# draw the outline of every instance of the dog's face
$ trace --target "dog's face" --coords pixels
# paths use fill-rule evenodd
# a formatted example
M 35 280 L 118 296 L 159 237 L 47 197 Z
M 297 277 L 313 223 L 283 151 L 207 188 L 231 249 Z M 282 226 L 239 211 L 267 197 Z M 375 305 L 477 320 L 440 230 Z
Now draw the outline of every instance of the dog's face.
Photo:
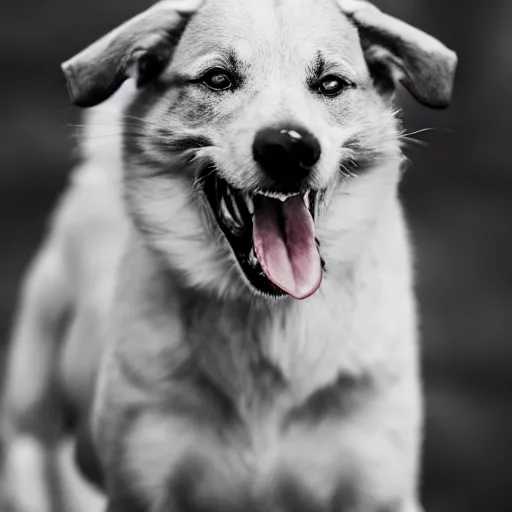
M 76 102 L 92 106 L 109 96 L 130 73 L 140 86 L 126 113 L 124 143 L 126 197 L 133 219 L 149 240 L 191 284 L 229 294 L 246 293 L 247 287 L 258 294 L 304 298 L 314 294 L 328 270 L 355 257 L 387 202 L 393 198 L 400 173 L 399 123 L 390 98 L 394 84 L 400 80 L 419 100 L 431 106 L 444 106 L 449 100 L 455 62 L 453 54 L 434 39 L 385 15 L 365 2 L 323 0 L 209 0 L 202 2 L 167 0 L 120 29 L 64 65 Z

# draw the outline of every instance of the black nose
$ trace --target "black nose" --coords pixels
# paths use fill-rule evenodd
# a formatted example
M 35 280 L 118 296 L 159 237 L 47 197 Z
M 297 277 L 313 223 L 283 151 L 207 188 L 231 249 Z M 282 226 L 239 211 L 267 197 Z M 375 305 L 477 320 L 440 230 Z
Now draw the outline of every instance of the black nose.
M 286 185 L 294 185 L 306 178 L 310 173 L 312 168 L 319 160 L 321 153 L 321 148 L 317 139 L 310 133 L 302 128 L 290 127 L 264 129 L 257 133 L 253 145 L 253 156 L 269 177 L 279 184 Z

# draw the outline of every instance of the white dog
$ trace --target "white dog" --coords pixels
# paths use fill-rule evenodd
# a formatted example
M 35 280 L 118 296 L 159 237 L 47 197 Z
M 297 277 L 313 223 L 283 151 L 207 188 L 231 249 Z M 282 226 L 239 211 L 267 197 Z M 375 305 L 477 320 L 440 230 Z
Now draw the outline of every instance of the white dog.
M 50 231 L 26 281 L 8 363 L 3 420 L 5 446 L 4 485 L 8 503 L 23 512 L 56 510 L 50 487 L 63 436 L 56 423 L 66 404 L 73 407 L 80 466 L 106 494 L 109 512 L 219 511 L 268 511 L 419 512 L 417 486 L 422 420 L 416 320 L 408 239 L 396 190 L 402 170 L 401 127 L 391 100 L 398 82 L 427 107 L 445 107 L 450 100 L 457 57 L 437 40 L 359 0 L 164 0 L 103 38 L 63 65 L 73 102 L 85 108 L 102 104 L 90 113 L 84 141 L 84 159 L 54 217 Z

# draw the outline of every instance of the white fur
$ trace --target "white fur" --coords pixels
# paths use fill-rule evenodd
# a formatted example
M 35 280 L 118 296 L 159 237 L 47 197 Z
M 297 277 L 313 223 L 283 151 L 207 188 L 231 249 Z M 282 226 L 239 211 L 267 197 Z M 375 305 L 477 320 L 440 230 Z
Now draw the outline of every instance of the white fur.
M 278 491 L 280 476 L 289 472 L 318 500 L 327 500 L 341 481 L 355 489 L 364 511 L 396 502 L 397 512 L 419 512 L 417 485 L 422 418 L 415 306 L 408 237 L 397 193 L 401 162 L 396 117 L 388 103 L 374 89 L 356 31 L 333 2 L 295 2 L 211 0 L 185 31 L 166 76 L 198 66 L 209 48 L 231 41 L 241 56 L 252 63 L 253 94 L 217 101 L 215 116 L 204 123 L 181 113 L 173 91 L 160 97 L 144 112 L 144 130 L 139 146 L 122 149 L 121 133 L 135 118 L 125 114 L 141 99 L 130 80 L 107 102 L 88 113 L 83 139 L 84 158 L 56 212 L 45 243 L 27 278 L 9 356 L 2 434 L 8 448 L 3 477 L 10 500 L 24 512 L 48 512 L 45 464 L 57 460 L 74 501 L 69 510 L 81 510 L 77 491 L 89 512 L 100 509 L 102 502 L 72 472 L 69 446 L 55 436 L 43 441 L 33 429 L 34 417 L 58 381 L 81 412 L 89 408 L 96 387 L 92 416 L 95 440 L 109 483 L 115 482 L 122 465 L 140 496 L 158 510 L 166 504 L 169 479 L 183 458 L 195 453 L 205 463 L 207 493 L 228 501 L 246 486 L 257 494 Z M 323 152 L 312 185 L 326 190 L 316 227 L 327 269 L 321 289 L 307 301 L 282 300 L 273 302 L 251 292 L 230 249 L 194 188 L 194 173 L 158 150 L 159 132 L 168 128 L 175 135 L 208 135 L 215 143 L 196 152 L 194 166 L 209 157 L 229 183 L 249 191 L 257 189 L 261 174 L 251 155 L 251 144 L 258 129 L 283 120 L 306 126 L 321 140 Z M 300 409 L 319 389 L 334 388 L 340 376 L 359 382 L 369 376 L 373 387 L 369 396 L 357 389 L 354 399 L 363 401 L 355 412 L 320 419 L 313 426 L 299 422 L 284 433 L 281 424 L 291 411 Z M 322 103 L 304 88 L 305 69 L 321 45 L 340 71 L 361 86 L 347 92 L 346 103 Z M 215 416 L 215 405 L 181 380 L 180 368 L 190 363 L 231 400 L 242 419 L 246 440 Z M 357 150 L 346 146 L 355 138 L 378 156 L 367 173 L 338 180 L 340 157 L 355 158 Z M 95 67 L 93 55 L 114 39 L 151 18 L 158 7 L 123 26 L 64 66 L 68 69 L 85 62 L 84 70 Z M 255 358 L 276 368 L 286 383 L 284 391 L 275 383 L 275 401 L 265 401 L 265 383 L 253 366 Z M 444 49 L 387 16 L 387 27 L 441 53 Z M 190 406 L 190 415 L 175 416 L 169 406 L 180 393 Z M 140 412 L 125 437 L 124 412 L 130 407 Z M 143 153 L 170 173 L 155 174 L 155 167 L 140 162 Z M 364 2 L 339 2 L 352 16 Z M 198 421 L 193 414 L 207 413 L 212 406 L 214 420 Z M 63 336 L 58 327 L 70 311 L 70 322 Z M 40 423 L 51 428 L 51 417 L 41 416 Z M 187 13 L 189 4 L 179 1 L 179 10 Z M 345 51 L 340 59 L 333 41 Z M 224 432 L 221 443 L 214 427 Z M 78 79 L 75 92 L 84 92 Z
M 409 258 L 401 211 L 392 185 L 389 196 L 379 194 L 375 179 L 354 178 L 350 196 L 340 195 L 333 199 L 337 217 L 323 216 L 318 225 L 318 234 L 325 242 L 322 248 L 327 259 L 338 261 L 325 280 L 319 293 L 308 301 L 296 305 L 287 315 L 286 324 L 279 316 L 269 324 L 265 352 L 282 370 L 293 386 L 293 402 L 300 402 L 315 390 L 332 382 L 339 373 L 357 374 L 368 368 L 381 368 L 385 379 L 399 368 L 406 369 L 409 376 L 399 388 L 400 396 L 398 403 L 408 403 L 411 426 L 420 424 L 419 409 L 411 409 L 412 403 L 419 407 L 416 360 L 415 327 Z M 130 96 L 132 86 L 128 82 L 126 87 L 108 103 L 90 112 L 84 142 L 86 163 L 75 171 L 72 186 L 57 215 L 49 245 L 55 260 L 65 258 L 60 271 L 65 273 L 66 284 L 72 291 L 71 301 L 86 313 L 89 305 L 93 308 L 92 315 L 100 319 L 107 310 L 123 241 L 127 237 L 128 228 L 118 196 L 121 172 L 120 143 L 117 131 L 119 109 Z M 90 371 L 94 372 L 97 350 L 94 340 L 90 338 L 90 315 L 85 314 L 85 321 L 75 324 L 82 332 L 71 332 L 71 339 L 64 342 L 63 378 L 80 403 L 90 391 Z M 169 432 L 160 440 L 151 425 L 142 428 L 144 438 L 140 447 L 135 440 L 132 447 L 136 462 L 134 469 L 144 467 L 140 477 L 146 490 L 154 493 L 155 471 L 168 471 L 150 457 L 162 458 L 166 451 L 162 444 Z M 269 460 L 278 457 L 282 450 L 271 423 L 264 427 L 257 416 L 251 416 L 260 447 L 253 463 L 262 467 L 270 475 L 275 464 Z M 190 250 L 190 241 L 183 239 L 182 256 L 188 267 L 203 269 L 209 276 L 194 273 L 193 278 L 204 283 L 215 276 L 217 287 L 223 283 L 211 265 L 217 258 L 206 245 L 197 250 Z M 375 199 L 387 204 L 377 225 L 368 227 L 364 222 L 370 212 L 351 207 L 351 201 L 359 202 L 367 197 L 367 208 L 376 208 Z M 21 416 L 34 406 L 20 397 L 21 388 L 8 390 L 9 401 L 16 410 L 14 417 Z M 14 366 L 11 373 L 24 376 L 25 384 L 35 388 L 26 395 L 33 398 L 46 382 L 42 375 L 22 373 Z M 378 171 L 382 180 L 398 180 L 396 164 L 392 163 Z M 390 428 L 400 428 L 407 420 L 400 408 L 389 417 Z M 8 469 L 20 475 L 16 468 L 27 456 L 13 452 L 15 461 Z M 22 504 L 26 512 L 46 512 L 40 500 L 37 505 Z M 406 478 L 414 488 L 415 460 L 411 459 Z M 352 264 L 355 253 L 360 256 L 362 239 L 368 245 L 355 268 Z M 418 438 L 413 437 L 402 441 L 411 446 L 411 455 L 417 451 Z M 299 452 L 303 456 L 310 451 L 300 442 L 301 447 L 290 448 L 289 453 Z M 31 478 L 32 484 L 42 485 L 45 479 L 42 472 Z M 179 200 L 187 195 L 178 189 L 169 198 Z M 38 340 L 31 337 L 29 350 L 39 350 Z M 14 341 L 13 352 L 23 350 L 23 343 Z M 368 282 L 381 282 L 379 289 L 367 287 Z M 157 342 L 153 349 L 156 354 L 162 354 L 162 346 Z M 366 229 L 372 233 L 369 239 L 360 235 Z M 172 251 L 180 247 L 175 238 L 172 242 Z M 331 231 L 344 234 L 342 238 L 330 235 Z M 322 435 L 314 445 L 320 451 Z M 353 211 L 361 211 L 361 218 L 352 216 Z M 306 459 L 305 471 L 309 472 L 310 459 Z M 84 503 L 88 501 L 88 492 L 83 492 Z M 187 227 L 189 233 L 202 227 Z M 89 346 L 93 351 L 88 357 L 85 350 Z M 375 443 L 368 438 L 366 442 L 375 448 Z M 293 465 L 299 472 L 299 463 L 294 460 Z M 49 454 L 42 445 L 39 452 Z M 332 466 L 327 463 L 326 469 L 330 473 Z M 188 208 L 185 202 L 178 208 Z M 196 439 L 192 431 L 191 443 Z M 387 479 L 382 487 L 390 485 Z M 71 478 L 76 484 L 77 475 Z

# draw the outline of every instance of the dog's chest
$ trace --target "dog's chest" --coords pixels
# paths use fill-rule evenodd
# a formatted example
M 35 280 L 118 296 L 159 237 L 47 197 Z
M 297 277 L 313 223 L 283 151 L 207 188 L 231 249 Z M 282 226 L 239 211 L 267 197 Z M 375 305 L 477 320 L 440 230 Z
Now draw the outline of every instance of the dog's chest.
M 287 306 L 279 304 L 267 309 L 255 311 L 241 305 L 224 305 L 211 303 L 198 309 L 194 315 L 189 334 L 197 363 L 210 380 L 231 399 L 240 413 L 251 421 L 257 418 L 280 416 L 279 420 L 309 401 L 311 397 L 321 393 L 324 400 L 327 394 L 342 395 L 353 386 L 338 385 L 352 380 L 355 384 L 366 379 L 368 369 L 374 366 L 373 359 L 377 354 L 371 352 L 365 342 L 371 337 L 368 331 L 372 329 L 372 320 L 367 318 L 361 323 L 359 310 L 362 306 L 348 290 L 346 293 L 338 293 L 335 301 L 321 294 L 316 298 L 300 303 L 296 302 Z

